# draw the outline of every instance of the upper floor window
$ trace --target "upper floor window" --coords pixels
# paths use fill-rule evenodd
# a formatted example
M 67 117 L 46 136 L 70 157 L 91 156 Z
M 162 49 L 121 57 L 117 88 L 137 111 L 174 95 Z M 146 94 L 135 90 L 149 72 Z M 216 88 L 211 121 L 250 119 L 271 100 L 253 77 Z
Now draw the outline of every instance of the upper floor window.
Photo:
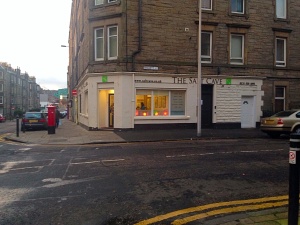
M 201 37 L 201 62 L 204 63 L 211 63 L 212 59 L 212 32 L 202 32 Z
M 206 10 L 212 10 L 212 0 L 202 0 L 201 5 L 201 9 Z
M 244 64 L 244 35 L 238 34 L 231 34 L 230 39 L 230 63 L 233 64 Z
M 99 28 L 95 30 L 95 60 L 104 60 L 104 30 L 103 28 Z
M 110 26 L 112 27 L 108 27 L 108 59 L 116 59 L 118 55 L 118 27 L 116 26 Z
M 94 37 L 95 59 L 97 61 L 102 61 L 106 59 L 117 59 L 118 55 L 118 27 L 116 26 L 110 26 L 105 29 L 106 28 L 99 28 L 95 29 Z
M 285 67 L 286 65 L 286 38 L 276 38 L 276 44 L 275 42 L 276 46 L 276 66 L 281 67 Z
M 115 2 L 118 0 L 95 0 L 95 5 L 102 5 L 102 4 Z
M 5 103 L 3 101 L 4 97 L 2 96 L 0 96 L 0 104 L 1 104 Z
M 3 92 L 3 84 L 0 84 L 0 92 Z
M 3 71 L 0 71 L 0 79 L 3 79 Z
M 244 4 L 244 0 L 231 0 L 231 13 L 233 13 L 244 14 L 244 10 L 245 12 L 244 7 L 245 9 Z
M 285 0 L 276 0 L 276 18 L 282 19 L 286 19 L 287 15 L 286 16 L 287 12 L 287 1 Z

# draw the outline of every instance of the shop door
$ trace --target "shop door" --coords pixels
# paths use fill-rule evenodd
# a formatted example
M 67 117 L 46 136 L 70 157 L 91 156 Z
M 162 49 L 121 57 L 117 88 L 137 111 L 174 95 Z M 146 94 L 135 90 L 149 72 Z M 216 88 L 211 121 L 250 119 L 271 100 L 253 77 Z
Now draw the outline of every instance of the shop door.
M 108 104 L 109 111 L 108 116 L 109 114 L 109 127 L 114 127 L 114 94 L 109 94 L 109 106 Z
M 256 127 L 255 120 L 255 111 L 254 100 L 254 96 L 242 96 L 241 103 L 241 128 L 254 128 Z
M 213 103 L 213 85 L 202 85 L 202 98 L 201 117 L 201 126 L 204 128 L 208 128 L 212 127 L 212 121 Z

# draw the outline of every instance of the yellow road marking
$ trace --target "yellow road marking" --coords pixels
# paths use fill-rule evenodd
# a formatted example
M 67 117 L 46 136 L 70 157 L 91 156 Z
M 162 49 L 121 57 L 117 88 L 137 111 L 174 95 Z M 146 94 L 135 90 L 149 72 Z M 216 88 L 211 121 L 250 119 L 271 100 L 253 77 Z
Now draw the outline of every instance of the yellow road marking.
M 234 213 L 241 212 L 249 210 L 253 210 L 264 209 L 270 208 L 283 206 L 288 204 L 288 201 L 286 200 L 284 201 L 277 202 L 271 203 L 267 203 L 255 205 L 249 205 L 233 207 L 220 209 L 215 210 L 207 212 L 208 213 L 203 213 L 188 217 L 181 219 L 175 220 L 173 223 L 172 221 L 172 225 L 181 225 L 186 224 L 193 221 L 217 215 L 224 214 Z
M 226 202 L 222 202 L 209 204 L 201 206 L 193 207 L 176 211 L 162 215 L 157 216 L 137 223 L 134 225 L 146 225 L 154 223 L 174 217 L 185 214 L 211 209 L 220 207 L 237 205 L 259 203 L 273 201 L 280 201 L 284 200 L 285 204 L 287 204 L 287 202 L 288 196 L 286 195 L 284 196 L 268 197 L 264 198 L 252 199 L 242 200 L 238 200 Z M 276 203 L 269 203 L 274 205 Z M 263 204 L 261 205 L 265 205 L 267 204 Z M 234 207 L 232 208 L 236 208 L 238 207 Z M 213 212 L 217 210 L 212 211 Z

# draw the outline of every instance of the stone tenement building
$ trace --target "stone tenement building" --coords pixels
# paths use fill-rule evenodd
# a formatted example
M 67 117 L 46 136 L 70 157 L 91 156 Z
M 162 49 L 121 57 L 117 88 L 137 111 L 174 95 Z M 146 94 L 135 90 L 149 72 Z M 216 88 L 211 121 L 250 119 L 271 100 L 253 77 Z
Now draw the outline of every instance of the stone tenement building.
M 71 113 L 72 119 L 88 129 L 98 129 L 109 127 L 120 129 L 151 127 L 194 126 L 197 122 L 197 107 L 201 105 L 201 123 L 203 127 L 240 127 L 245 128 L 256 127 L 262 117 L 284 109 L 300 108 L 299 82 L 300 84 L 300 35 L 299 24 L 300 0 L 272 0 L 268 1 L 252 0 L 202 0 L 201 13 L 201 43 L 199 44 L 199 4 L 197 0 L 187 1 L 168 0 L 164 1 L 126 0 L 73 0 L 70 24 L 69 41 L 70 58 L 68 76 L 68 83 L 73 102 Z M 201 81 L 198 81 L 198 56 L 199 46 L 201 46 Z M 201 100 L 199 99 L 198 82 L 201 82 Z
M 40 101 L 39 96 L 41 90 L 40 86 L 36 82 L 36 78 L 32 76 L 29 76 L 26 72 L 22 74 L 20 68 L 14 69 L 8 64 L 0 62 L 0 114 L 5 115 L 7 119 L 14 117 L 14 113 L 16 110 L 20 110 L 24 112 L 33 109 L 40 108 Z

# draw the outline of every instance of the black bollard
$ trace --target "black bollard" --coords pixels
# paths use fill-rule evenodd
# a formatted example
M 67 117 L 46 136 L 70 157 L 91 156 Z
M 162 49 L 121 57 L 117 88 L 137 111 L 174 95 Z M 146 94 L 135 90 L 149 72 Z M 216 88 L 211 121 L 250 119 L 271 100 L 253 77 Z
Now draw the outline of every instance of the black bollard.
M 19 137 L 19 117 L 17 117 L 16 120 L 16 136 Z
M 289 197 L 288 216 L 288 225 L 298 225 L 299 205 L 299 181 L 300 149 L 300 134 L 298 134 L 294 133 L 290 135 L 290 141 L 289 162 Z

